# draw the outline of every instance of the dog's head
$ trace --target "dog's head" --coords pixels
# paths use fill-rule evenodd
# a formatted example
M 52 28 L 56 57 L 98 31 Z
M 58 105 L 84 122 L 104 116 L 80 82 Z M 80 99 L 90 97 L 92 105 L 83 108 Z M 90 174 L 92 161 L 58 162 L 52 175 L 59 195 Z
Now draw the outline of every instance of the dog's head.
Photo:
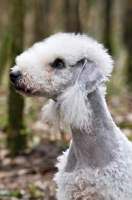
M 41 42 L 39 42 L 16 58 L 16 66 L 12 68 L 10 75 L 11 80 L 16 90 L 23 95 L 32 96 L 42 96 L 47 97 L 53 99 L 63 105 L 63 109 L 61 109 L 66 111 L 68 105 L 72 107 L 79 112 L 85 112 L 86 107 L 82 108 L 83 103 L 81 103 L 80 109 L 78 106 L 80 101 L 85 103 L 86 105 L 86 99 L 88 94 L 92 92 L 103 82 L 107 80 L 112 70 L 113 66 L 112 67 L 113 62 L 111 58 L 107 53 L 103 46 L 98 43 L 85 35 L 78 35 L 66 33 L 58 33 Z
M 112 69 L 112 61 L 110 57 L 106 52 L 103 46 L 94 41 L 90 38 L 84 35 L 79 35 L 64 33 L 60 33 L 52 36 L 45 40 L 34 45 L 29 49 L 16 58 L 16 66 L 12 68 L 12 72 L 10 73 L 10 77 L 13 84 L 17 91 L 23 94 L 30 96 L 44 96 L 50 98 L 55 98 L 65 90 L 68 86 L 73 85 L 78 75 L 78 74 L 86 59 L 88 60 L 86 66 L 82 72 L 84 82 L 87 80 L 92 78 L 92 72 L 99 71 L 106 80 L 109 75 Z M 90 65 L 91 71 L 88 69 Z

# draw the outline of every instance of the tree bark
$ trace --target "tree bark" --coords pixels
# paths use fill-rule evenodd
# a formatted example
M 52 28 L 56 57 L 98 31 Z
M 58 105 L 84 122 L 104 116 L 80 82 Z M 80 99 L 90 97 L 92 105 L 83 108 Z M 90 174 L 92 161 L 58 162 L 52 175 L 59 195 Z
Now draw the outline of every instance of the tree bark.
M 13 87 L 9 81 L 9 87 L 8 106 L 9 104 L 8 111 L 8 121 L 7 140 L 7 146 L 11 152 L 11 156 L 16 156 L 20 151 L 21 150 L 25 149 L 26 145 L 26 136 L 24 128 L 23 112 L 24 104 L 24 98 L 17 93 L 15 91 Z M 13 67 L 15 61 L 15 57 L 21 53 L 23 49 L 24 31 L 24 25 L 25 5 L 25 0 L 20 0 L 22 1 L 16 0 L 12 0 L 12 23 L 11 44 L 10 53 L 11 63 L 11 67 Z
M 49 29 L 49 21 L 48 16 L 49 18 L 50 4 L 51 0 L 37 0 L 34 2 L 35 14 L 35 20 L 34 27 L 35 39 L 35 43 L 36 41 L 40 41 L 42 40 L 49 35 L 50 30 Z
M 71 32 L 76 32 L 76 33 L 80 32 L 80 33 L 82 32 L 81 28 L 81 24 L 80 19 L 79 10 L 80 0 L 75 0 L 71 1 L 69 0 L 65 0 L 64 4 L 64 8 L 66 17 L 66 31 Z
M 104 0 L 105 2 L 105 22 L 104 37 L 104 44 L 107 49 L 108 49 L 110 54 L 112 54 L 112 48 L 111 33 L 111 17 L 112 3 L 113 0 Z
M 126 74 L 126 81 L 128 85 L 128 89 L 132 92 L 132 1 L 130 0 L 125 0 L 125 9 L 124 24 L 124 38 L 126 46 L 128 53 L 127 65 Z
M 5 64 L 6 66 L 8 59 L 9 61 L 8 56 L 10 55 L 8 55 L 10 47 L 10 37 L 11 27 L 11 23 L 9 22 L 6 28 L 5 33 L 2 39 L 0 47 L 0 84 L 1 84 L 3 73 L 5 69 Z

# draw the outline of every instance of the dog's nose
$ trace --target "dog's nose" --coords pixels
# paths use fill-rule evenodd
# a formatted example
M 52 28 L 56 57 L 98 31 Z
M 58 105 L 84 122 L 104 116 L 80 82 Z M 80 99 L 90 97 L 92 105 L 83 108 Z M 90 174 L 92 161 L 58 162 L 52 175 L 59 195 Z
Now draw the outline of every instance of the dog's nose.
M 10 80 L 14 83 L 20 79 L 22 75 L 20 71 L 12 71 L 10 74 Z

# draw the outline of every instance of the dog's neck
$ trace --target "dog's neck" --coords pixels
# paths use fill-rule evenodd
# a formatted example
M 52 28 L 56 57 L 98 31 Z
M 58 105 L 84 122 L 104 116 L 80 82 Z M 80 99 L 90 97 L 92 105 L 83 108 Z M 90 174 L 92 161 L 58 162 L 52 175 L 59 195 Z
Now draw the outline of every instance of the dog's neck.
M 103 168 L 113 161 L 115 157 L 114 151 L 117 150 L 118 146 L 118 142 L 117 141 L 115 131 L 116 133 L 117 128 L 107 108 L 104 97 L 103 98 L 98 88 L 97 90 L 92 93 L 88 95 L 90 105 L 93 112 L 92 119 L 92 124 L 89 131 L 88 129 L 87 131 L 83 130 L 84 131 L 74 128 L 72 128 L 72 123 L 71 125 L 72 137 L 72 141 L 70 147 L 67 163 L 65 169 L 65 171 L 70 172 L 79 168 L 79 169 L 83 169 L 88 167 L 95 168 Z

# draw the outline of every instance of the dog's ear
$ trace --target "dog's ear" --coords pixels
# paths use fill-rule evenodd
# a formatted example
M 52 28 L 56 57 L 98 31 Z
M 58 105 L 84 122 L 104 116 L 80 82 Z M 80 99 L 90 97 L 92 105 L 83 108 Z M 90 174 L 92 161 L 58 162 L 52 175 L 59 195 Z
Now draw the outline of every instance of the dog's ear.
M 75 85 L 77 83 L 85 88 L 87 94 L 91 93 L 92 92 L 102 83 L 106 81 L 104 74 L 103 76 L 98 66 L 92 61 L 86 60 L 88 59 L 83 59 L 73 66 L 72 67 L 72 72 Z
M 94 62 L 85 59 L 78 62 L 70 68 L 72 76 L 71 83 L 71 85 L 58 97 L 57 101 L 60 106 L 59 105 L 60 111 L 60 115 L 63 120 L 74 127 L 78 128 L 81 130 L 86 130 L 90 129 L 91 124 L 92 114 L 91 106 L 88 100 L 88 94 L 94 91 L 101 83 L 105 81 L 105 77 L 102 74 L 99 68 Z

